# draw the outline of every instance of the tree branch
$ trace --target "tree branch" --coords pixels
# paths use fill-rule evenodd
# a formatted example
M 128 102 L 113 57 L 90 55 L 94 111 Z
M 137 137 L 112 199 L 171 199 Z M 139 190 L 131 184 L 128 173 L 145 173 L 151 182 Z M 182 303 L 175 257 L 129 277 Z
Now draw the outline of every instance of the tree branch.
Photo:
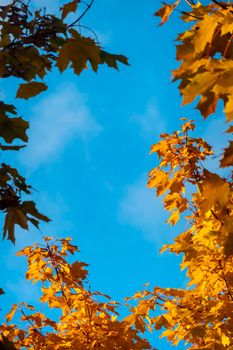
M 68 24 L 67 29 L 73 26 L 79 22 L 86 14 L 90 9 L 92 6 L 95 0 L 90 0 L 92 1 L 88 4 L 86 4 L 87 6 L 83 13 L 73 22 L 69 25 Z
M 185 1 L 189 6 L 193 7 L 195 4 L 196 3 L 192 0 L 185 0 Z
M 218 1 L 219 0 L 212 0 L 212 2 L 213 2 L 221 7 L 221 8 L 226 9 L 228 8 L 228 6 L 224 4 L 223 3 Z

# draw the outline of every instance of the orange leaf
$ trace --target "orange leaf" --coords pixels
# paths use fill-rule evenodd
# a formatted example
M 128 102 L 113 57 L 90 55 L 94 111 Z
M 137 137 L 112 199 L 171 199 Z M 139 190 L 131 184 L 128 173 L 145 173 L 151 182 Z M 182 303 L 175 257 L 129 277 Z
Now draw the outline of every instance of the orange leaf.
M 160 25 L 162 25 L 166 22 L 167 22 L 169 17 L 173 11 L 178 5 L 179 4 L 179 0 L 174 3 L 175 4 L 170 5 L 163 2 L 164 6 L 153 15 L 161 17 L 161 20 Z

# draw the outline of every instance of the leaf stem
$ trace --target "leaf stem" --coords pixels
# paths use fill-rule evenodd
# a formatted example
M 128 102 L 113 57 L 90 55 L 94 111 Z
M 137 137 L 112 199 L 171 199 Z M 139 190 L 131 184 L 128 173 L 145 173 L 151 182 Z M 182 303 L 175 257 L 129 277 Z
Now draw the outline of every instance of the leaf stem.
M 20 310 L 23 315 L 27 321 L 32 327 L 34 331 L 38 333 L 43 337 L 45 336 L 37 329 L 33 323 L 28 317 L 25 313 L 23 309 L 21 307 L 21 310 Z
M 226 57 L 226 55 L 229 47 L 232 41 L 233 35 L 233 34 L 232 32 L 230 39 L 229 39 L 224 51 L 223 56 L 225 59 Z
M 79 22 L 86 14 L 89 11 L 93 4 L 95 0 L 90 0 L 92 1 L 88 4 L 86 4 L 87 7 L 86 8 L 80 16 L 73 22 L 69 25 L 68 24 L 67 29 L 73 26 Z

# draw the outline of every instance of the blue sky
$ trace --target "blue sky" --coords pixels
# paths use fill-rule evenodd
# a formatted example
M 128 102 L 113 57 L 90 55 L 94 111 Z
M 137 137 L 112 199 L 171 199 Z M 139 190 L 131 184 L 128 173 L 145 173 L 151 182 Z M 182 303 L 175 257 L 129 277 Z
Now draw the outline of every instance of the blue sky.
M 180 258 L 169 254 L 159 255 L 159 249 L 181 231 L 184 223 L 179 223 L 175 228 L 165 225 L 166 215 L 162 208 L 161 201 L 146 187 L 148 171 L 157 164 L 154 156 L 149 156 L 150 146 L 157 141 L 160 133 L 174 131 L 180 126 L 179 118 L 184 116 L 197 119 L 200 123 L 198 132 L 219 147 L 218 141 L 223 129 L 219 118 L 210 118 L 205 123 L 205 128 L 199 114 L 190 107 L 181 110 L 181 99 L 176 85 L 171 83 L 170 71 L 176 67 L 174 39 L 183 28 L 174 14 L 174 20 L 163 27 L 158 27 L 158 19 L 152 16 L 161 3 L 153 1 L 96 0 L 91 10 L 82 23 L 88 25 L 97 33 L 100 42 L 107 51 L 126 55 L 129 59 L 130 67 L 120 66 L 120 72 L 101 66 L 97 74 L 88 69 L 79 77 L 74 76 L 70 70 L 61 75 L 56 69 L 45 80 L 49 86 L 48 91 L 28 101 L 14 100 L 16 85 L 14 80 L 1 81 L 1 93 L 7 102 L 15 104 L 19 109 L 19 113 L 30 120 L 29 142 L 28 147 L 16 156 L 2 155 L 3 160 L 18 166 L 36 190 L 33 195 L 38 204 L 39 209 L 53 219 L 52 223 L 42 227 L 43 235 L 72 236 L 81 251 L 79 258 L 90 264 L 90 283 L 93 289 L 100 290 L 118 300 L 143 288 L 144 283 L 150 282 L 152 286 L 159 285 L 165 287 L 185 287 L 185 277 L 179 271 Z M 25 245 L 39 240 L 41 234 L 33 229 L 28 233 L 18 229 L 16 246 L 12 247 L 11 243 L 4 241 L 2 245 L 1 263 L 2 267 L 0 286 L 5 288 L 6 295 L 1 297 L 3 302 L 2 315 L 10 303 L 21 301 L 36 302 L 38 295 L 37 288 L 26 284 L 24 277 L 25 266 L 22 258 L 15 258 L 14 254 Z M 55 11 L 63 1 L 33 0 L 34 4 L 41 6 L 47 4 L 51 11 Z M 158 341 L 158 336 L 152 335 L 152 343 L 161 350 L 172 348 L 164 341 Z M 218 164 L 214 162 L 210 166 L 215 170 Z

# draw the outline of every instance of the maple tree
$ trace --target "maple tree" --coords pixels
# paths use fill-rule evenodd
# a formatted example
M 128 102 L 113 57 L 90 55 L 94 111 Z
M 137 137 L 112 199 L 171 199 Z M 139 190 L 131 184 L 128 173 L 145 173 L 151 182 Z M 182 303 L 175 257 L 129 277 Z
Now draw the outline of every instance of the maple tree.
M 48 237 L 44 239 L 44 244 L 36 244 L 25 248 L 19 253 L 28 259 L 27 279 L 41 286 L 41 302 L 48 305 L 48 309 L 59 308 L 60 316 L 54 319 L 26 304 L 14 305 L 6 317 L 6 323 L 0 326 L 2 337 L 1 346 L 5 349 L 95 349 L 136 349 L 140 350 L 153 348 L 143 337 L 145 331 L 162 330 L 162 335 L 175 345 L 184 340 L 188 349 L 212 349 L 216 350 L 233 349 L 233 173 L 233 142 L 229 137 L 229 144 L 222 152 L 218 170 L 224 169 L 224 174 L 209 172 L 206 161 L 214 156 L 213 148 L 200 137 L 191 136 L 196 126 L 194 121 L 183 118 L 181 129 L 171 134 L 161 134 L 161 140 L 152 146 L 151 153 L 158 156 L 159 164 L 150 172 L 148 186 L 156 191 L 157 196 L 161 196 L 166 210 L 171 213 L 167 223 L 174 225 L 182 218 L 186 229 L 175 238 L 174 243 L 165 245 L 162 249 L 184 256 L 180 267 L 187 273 L 187 287 L 182 289 L 155 287 L 151 290 L 144 290 L 127 299 L 125 307 L 129 307 L 128 317 L 120 318 L 118 304 L 102 293 L 90 291 L 87 280 L 87 264 L 69 258 L 78 251 L 69 238 L 57 240 Z M 81 37 L 71 24 L 64 24 L 67 14 L 77 9 L 78 1 L 72 1 L 61 8 L 61 18 L 45 16 L 38 12 L 33 16 L 23 1 L 14 1 L 12 5 L 1 7 L 2 43 L 0 71 L 2 77 L 14 76 L 22 78 L 27 82 L 19 87 L 16 97 L 29 98 L 46 89 L 45 84 L 34 80 L 44 77 L 54 64 L 62 71 L 70 65 L 76 74 L 80 74 L 88 62 L 94 71 L 102 62 L 117 69 L 117 61 L 127 64 L 126 57 L 119 55 L 112 55 L 102 51 L 93 39 Z M 213 1 L 206 5 L 188 0 L 163 5 L 154 15 L 161 17 L 161 24 L 165 23 L 174 10 L 180 10 L 183 21 L 191 27 L 178 36 L 177 56 L 180 65 L 173 73 L 174 81 L 180 80 L 179 88 L 185 105 L 198 99 L 197 108 L 205 119 L 216 111 L 217 101 L 222 100 L 227 123 L 227 132 L 230 138 L 233 130 L 231 123 L 233 118 L 233 56 L 233 5 L 229 2 Z M 31 188 L 17 170 L 3 163 L 1 173 L 1 208 L 6 214 L 4 235 L 14 242 L 14 225 L 28 228 L 28 221 L 37 226 L 40 220 L 49 221 L 47 217 L 37 212 L 34 201 L 21 201 L 21 191 L 29 195 Z M 16 139 L 26 142 L 28 123 L 17 117 L 8 117 L 16 114 L 15 107 L 1 103 L 0 135 L 6 143 L 1 146 L 2 150 L 19 150 L 23 145 L 11 144 Z M 12 52 L 17 53 L 19 57 L 14 61 Z M 14 27 L 16 20 L 22 21 Z M 185 2 L 190 7 L 186 11 Z M 40 35 L 35 35 L 39 29 Z
M 82 71 L 90 66 L 96 72 L 100 64 L 105 64 L 118 70 L 118 62 L 128 64 L 126 56 L 111 54 L 102 49 L 95 39 L 83 36 L 79 31 L 82 27 L 80 21 L 93 4 L 93 0 L 82 8 L 82 1 L 76 0 L 64 4 L 60 9 L 59 16 L 52 15 L 43 10 L 30 11 L 30 1 L 14 0 L 8 5 L 0 6 L 0 22 L 1 30 L 0 53 L 0 77 L 5 79 L 11 77 L 23 79 L 25 83 L 20 84 L 16 94 L 16 98 L 28 99 L 41 93 L 48 88 L 44 81 L 48 72 L 57 67 L 61 73 L 71 66 L 75 74 L 79 75 Z M 15 242 L 15 226 L 17 225 L 24 229 L 28 229 L 28 223 L 31 223 L 38 228 L 40 221 L 48 222 L 49 218 L 39 213 L 33 201 L 22 201 L 22 196 L 31 194 L 32 187 L 26 183 L 25 178 L 19 174 L 18 170 L 13 168 L 9 165 L 1 164 L 0 169 L 0 210 L 5 211 L 5 222 L 3 230 L 3 237 Z M 27 132 L 30 123 L 17 115 L 17 111 L 15 107 L 0 101 L 0 136 L 1 140 L 0 147 L 1 151 L 19 151 L 28 142 Z M 71 12 L 77 12 L 77 19 L 71 23 L 65 20 Z M 21 144 L 16 144 L 15 140 L 20 140 Z
M 162 134 L 159 142 L 152 146 L 151 153 L 156 153 L 159 159 L 159 165 L 150 171 L 148 186 L 156 190 L 157 196 L 162 196 L 165 210 L 172 213 L 167 221 L 174 226 L 181 217 L 186 221 L 185 231 L 176 236 L 174 243 L 166 245 L 161 249 L 177 254 L 182 254 L 181 270 L 186 270 L 187 280 L 187 289 L 176 289 L 155 287 L 153 291 L 145 293 L 140 299 L 140 303 L 149 301 L 148 305 L 157 306 L 160 311 L 160 315 L 149 319 L 149 326 L 156 329 L 163 329 L 162 336 L 166 337 L 174 346 L 183 340 L 188 349 L 233 349 L 233 225 L 233 176 L 232 172 L 233 160 L 233 144 L 231 139 L 227 148 L 223 150 L 218 169 L 225 168 L 224 176 L 208 171 L 206 160 L 214 156 L 211 146 L 199 137 L 192 137 L 191 134 L 195 128 L 195 123 L 184 118 L 181 130 L 170 134 Z M 233 111 L 232 107 L 233 95 L 232 85 L 233 79 L 232 69 L 233 29 L 232 25 L 233 7 L 231 3 L 213 1 L 206 5 L 187 0 L 190 10 L 181 9 L 182 20 L 192 25 L 183 33 L 179 34 L 176 57 L 182 63 L 172 74 L 175 81 L 180 80 L 179 90 L 183 98 L 183 104 L 191 103 L 198 98 L 197 108 L 204 118 L 215 112 L 219 99 L 223 101 L 224 111 L 228 125 L 227 132 L 231 138 L 233 128 L 230 123 L 233 119 Z M 173 11 L 181 4 L 178 0 L 174 5 L 166 4 L 154 14 L 161 17 L 161 24 L 165 23 Z

